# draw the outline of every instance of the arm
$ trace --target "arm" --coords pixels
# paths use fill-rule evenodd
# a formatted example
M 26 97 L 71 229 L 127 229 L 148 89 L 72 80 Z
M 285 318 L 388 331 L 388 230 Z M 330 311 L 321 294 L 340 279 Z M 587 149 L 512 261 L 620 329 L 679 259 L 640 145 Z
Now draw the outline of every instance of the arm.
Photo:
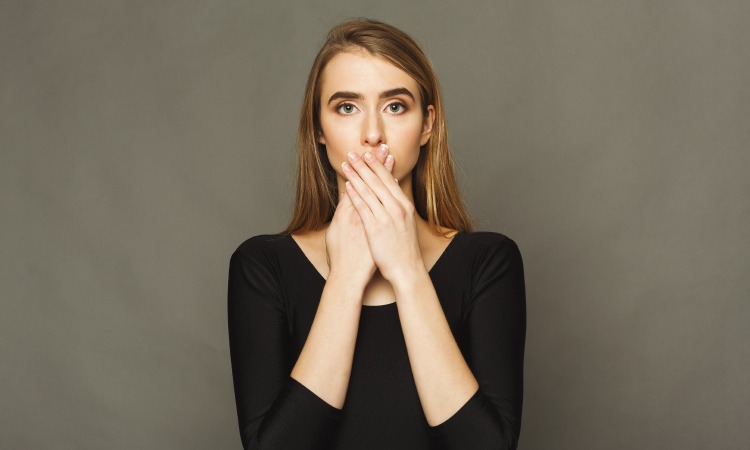
M 472 449 L 516 449 L 519 438 L 523 390 L 523 363 L 526 325 L 525 288 L 522 260 L 517 245 L 511 239 L 492 236 L 485 252 L 480 258 L 464 320 L 467 335 L 465 354 L 461 353 L 451 332 L 429 276 L 412 274 L 411 281 L 406 277 L 395 288 L 401 320 L 410 360 L 420 399 L 433 436 L 438 437 L 448 449 L 464 449 L 470 441 Z
M 244 449 L 314 449 L 324 442 L 339 421 L 349 378 L 360 311 L 354 305 L 352 290 L 338 278 L 329 277 L 313 325 L 302 352 L 291 374 L 285 364 L 291 351 L 290 334 L 286 311 L 277 281 L 266 265 L 261 250 L 253 246 L 247 252 L 237 249 L 230 259 L 228 287 L 228 324 L 230 353 L 240 435 Z

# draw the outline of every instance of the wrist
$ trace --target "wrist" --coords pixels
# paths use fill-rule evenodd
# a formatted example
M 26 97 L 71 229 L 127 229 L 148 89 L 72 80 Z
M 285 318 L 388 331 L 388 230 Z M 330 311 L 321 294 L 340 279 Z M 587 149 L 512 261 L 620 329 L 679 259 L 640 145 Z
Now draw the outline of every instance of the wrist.
M 412 290 L 422 282 L 426 280 L 431 282 L 428 272 L 421 261 L 419 263 L 399 270 L 392 276 L 387 279 L 390 283 L 393 289 L 395 294 L 406 294 Z
M 360 291 L 364 291 L 369 281 L 369 277 L 366 278 L 365 275 L 344 270 L 338 270 L 331 267 L 327 279 L 327 283 L 334 283 L 347 289 L 347 290 Z

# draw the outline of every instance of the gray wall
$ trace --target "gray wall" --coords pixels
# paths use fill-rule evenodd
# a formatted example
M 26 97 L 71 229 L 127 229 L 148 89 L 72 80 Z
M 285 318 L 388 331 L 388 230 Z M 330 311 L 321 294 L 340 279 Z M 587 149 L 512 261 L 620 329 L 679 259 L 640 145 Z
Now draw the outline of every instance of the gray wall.
M 290 216 L 294 140 L 302 93 L 311 62 L 330 26 L 353 15 L 377 18 L 401 27 L 421 42 L 433 62 L 444 90 L 451 137 L 467 202 L 485 229 L 505 233 L 519 244 L 525 261 L 528 315 L 525 400 L 520 449 L 750 449 L 750 306 L 750 180 L 749 2 L 737 1 L 521 1 L 439 4 L 401 1 L 280 3 L 180 1 L 111 2 L 93 1 L 0 2 L 0 179 L 2 266 L 0 329 L 1 448 L 110 449 L 240 449 L 226 334 L 226 279 L 230 253 L 246 237 L 281 230 Z

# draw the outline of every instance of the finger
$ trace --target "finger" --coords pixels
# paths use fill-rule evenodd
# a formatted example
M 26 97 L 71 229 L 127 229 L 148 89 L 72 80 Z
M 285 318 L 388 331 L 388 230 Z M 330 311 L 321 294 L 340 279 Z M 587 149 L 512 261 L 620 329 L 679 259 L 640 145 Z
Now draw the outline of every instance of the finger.
M 384 167 L 388 170 L 391 175 L 393 174 L 393 169 L 395 162 L 395 158 L 390 153 L 386 158 L 384 165 Z M 398 184 L 398 179 L 394 178 L 394 179 Z M 395 194 L 396 198 L 398 198 L 398 194 Z
M 383 184 L 395 198 L 401 201 L 406 199 L 403 195 L 397 179 L 393 178 L 392 170 L 395 163 L 395 159 L 392 154 L 388 154 L 383 165 L 379 164 L 375 161 L 369 162 L 365 160 L 368 165 L 371 169 L 380 179 Z M 389 151 L 387 144 L 382 144 L 380 148 L 385 147 L 385 151 Z M 361 177 L 367 181 L 366 176 Z M 380 192 L 376 189 L 374 189 L 376 193 Z M 380 195 L 377 196 L 381 199 Z M 368 183 L 371 187 L 373 186 Z
M 400 191 L 398 184 L 394 179 L 389 171 L 384 167 L 382 163 L 369 152 L 365 152 L 361 158 L 358 157 L 350 163 L 356 172 L 356 176 L 352 175 L 347 175 L 359 195 L 370 207 L 376 218 L 387 212 L 382 208 L 389 210 L 400 206 L 400 202 L 395 199 L 393 194 L 396 190 Z M 355 151 L 350 154 L 356 156 Z
M 393 156 L 389 154 L 389 149 L 386 144 L 382 144 L 380 148 L 374 153 L 378 159 L 384 166 L 388 171 L 392 173 L 393 168 L 394 164 L 394 160 Z
M 388 154 L 383 164 L 385 168 L 389 171 L 389 173 L 393 174 L 393 170 L 395 163 L 395 159 L 392 154 Z M 404 200 L 399 197 L 398 193 L 394 193 L 394 196 L 398 199 Z M 394 178 L 394 179 L 398 184 L 398 179 Z
M 346 190 L 345 190 L 340 193 L 340 199 L 337 208 L 340 207 L 349 207 L 353 206 L 351 201 L 351 197 L 347 194 Z
M 385 152 L 383 153 L 379 150 L 376 152 L 376 156 L 383 164 L 386 169 L 391 173 L 393 172 L 394 160 L 393 155 L 389 154 L 389 150 L 388 145 L 384 144 L 380 147 L 384 147 Z
M 389 214 L 384 205 L 389 205 L 389 208 L 393 206 L 396 201 L 387 189 L 362 158 L 358 157 L 355 152 L 351 152 L 348 156 L 350 161 L 342 163 L 342 169 L 349 182 L 356 192 L 357 196 L 366 204 L 375 218 L 385 220 Z M 366 177 L 370 180 L 366 182 L 362 177 Z M 355 157 L 352 162 L 352 155 Z M 352 193 L 348 194 L 353 197 Z M 354 197 L 352 201 L 354 204 Z
M 374 153 L 374 154 L 379 161 L 385 165 L 389 151 L 388 146 L 384 144 L 382 144 Z
M 339 199 L 337 203 L 334 208 L 334 214 L 336 214 L 338 210 L 343 209 L 341 208 L 345 209 L 347 206 L 351 206 L 351 202 L 346 194 L 345 190 L 341 190 L 343 191 L 339 194 Z
M 384 167 L 391 173 L 393 172 L 393 168 L 395 161 L 393 155 L 389 154 L 386 158 L 384 163 Z
M 392 162 L 389 167 L 389 160 L 393 159 L 388 157 L 392 155 L 389 154 L 390 150 L 387 144 L 381 144 L 373 153 L 377 158 L 388 170 L 392 169 Z
M 375 219 L 371 210 L 369 206 L 361 197 L 351 183 L 348 181 L 345 183 L 347 195 L 350 198 L 353 205 L 357 210 L 362 220 L 366 227 L 374 221 Z

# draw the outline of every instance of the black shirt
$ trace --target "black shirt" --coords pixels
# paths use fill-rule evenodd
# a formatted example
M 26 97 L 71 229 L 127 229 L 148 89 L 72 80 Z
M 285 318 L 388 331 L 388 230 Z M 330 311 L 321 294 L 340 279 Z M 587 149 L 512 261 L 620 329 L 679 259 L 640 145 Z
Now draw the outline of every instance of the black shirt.
M 526 322 L 525 284 L 521 254 L 515 242 L 501 233 L 483 231 L 470 233 L 458 232 L 430 270 L 429 274 L 454 337 L 479 386 L 475 394 L 450 418 L 433 428 L 427 423 L 412 374 L 396 303 L 362 307 L 349 384 L 343 409 L 339 410 L 323 400 L 290 375 L 309 333 L 326 281 L 290 235 L 259 235 L 246 239 L 230 257 L 228 285 L 228 329 L 232 371 L 240 435 L 243 449 L 291 450 L 316 449 L 338 450 L 516 449 L 520 430 L 523 393 L 523 368 Z

